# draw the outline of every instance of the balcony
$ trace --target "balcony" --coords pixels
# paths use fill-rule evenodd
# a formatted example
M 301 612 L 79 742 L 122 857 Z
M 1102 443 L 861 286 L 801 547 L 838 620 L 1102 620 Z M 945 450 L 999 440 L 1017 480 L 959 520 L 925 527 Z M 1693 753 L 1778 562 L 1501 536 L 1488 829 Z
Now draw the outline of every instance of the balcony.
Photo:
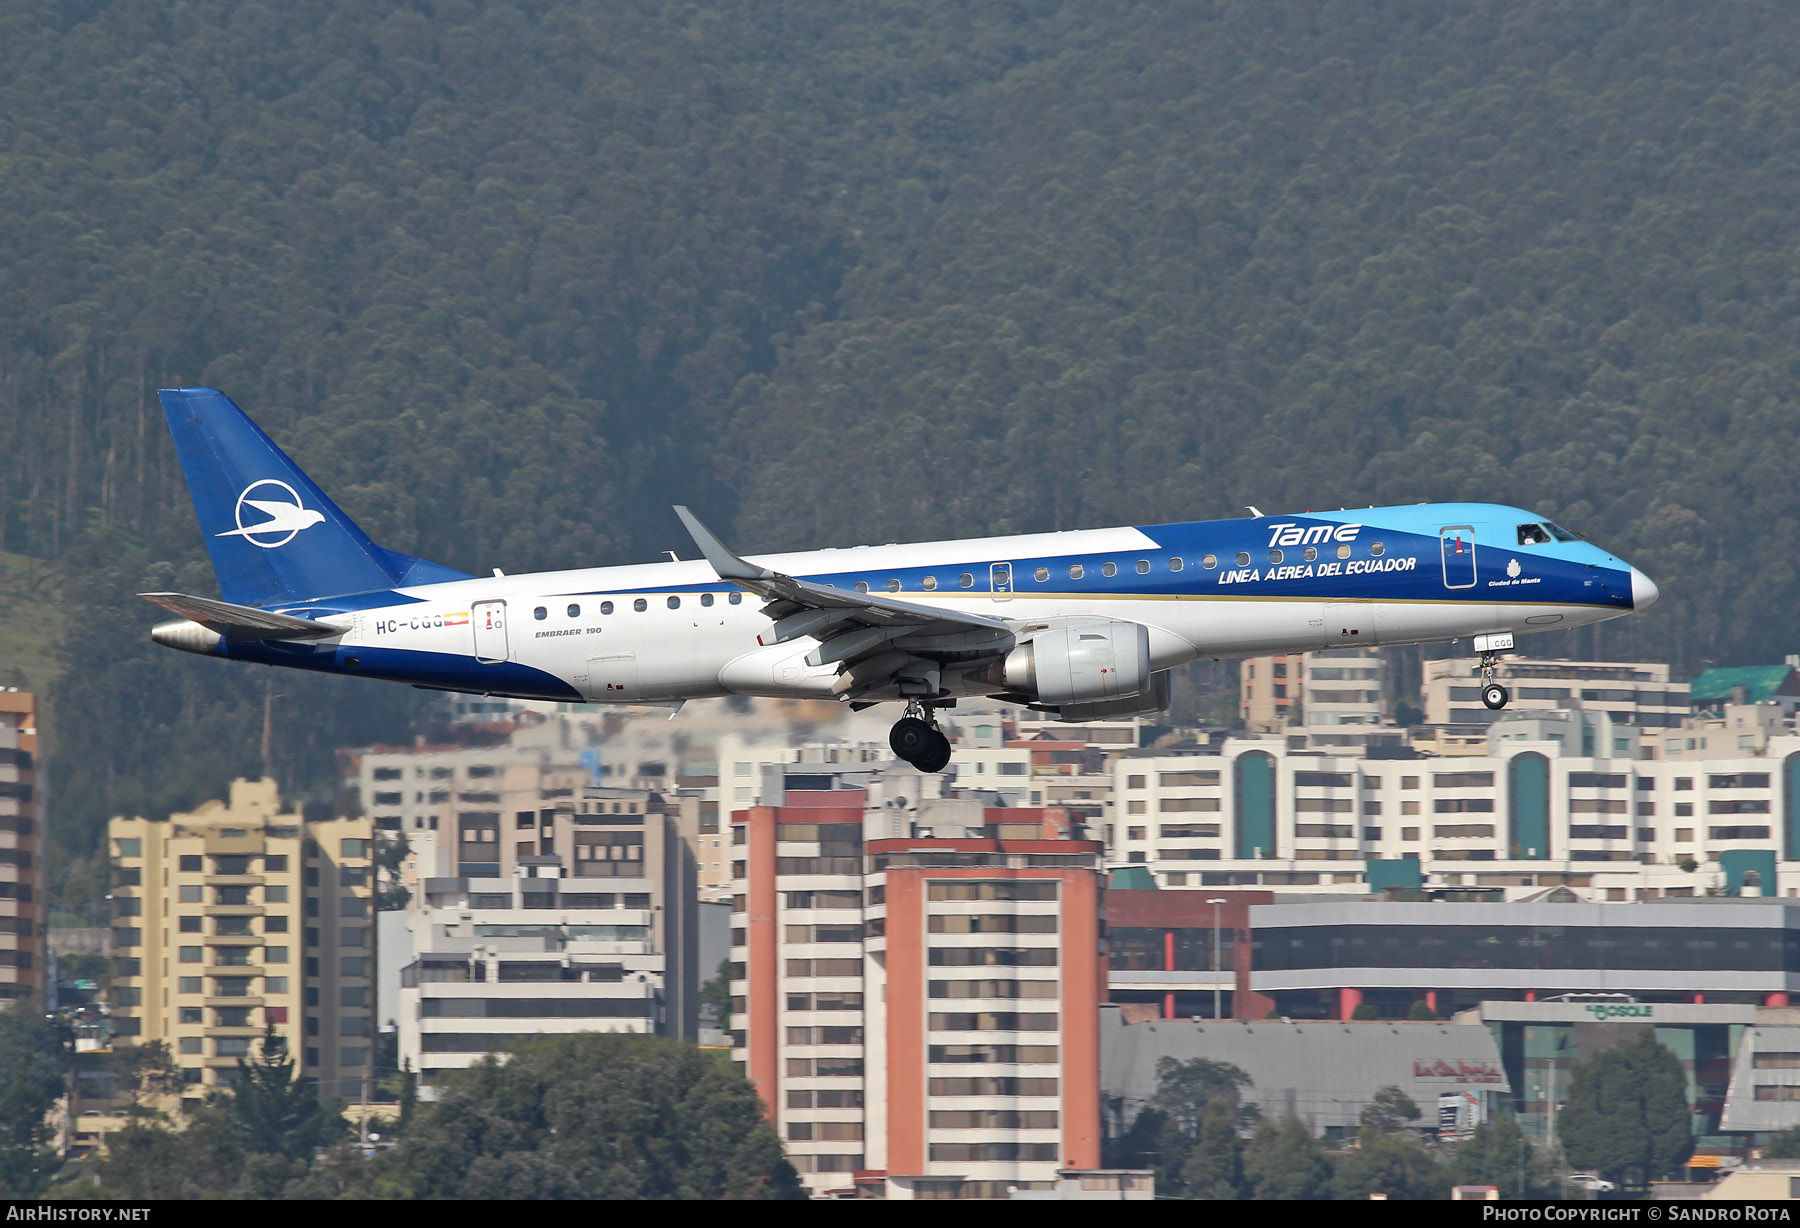
M 202 1005 L 209 1007 L 262 1007 L 264 1000 L 260 995 L 242 996 L 230 996 L 208 995 L 202 999 Z
M 259 873 L 247 873 L 239 875 L 206 874 L 202 876 L 202 882 L 209 886 L 260 886 L 264 881 L 264 876 Z

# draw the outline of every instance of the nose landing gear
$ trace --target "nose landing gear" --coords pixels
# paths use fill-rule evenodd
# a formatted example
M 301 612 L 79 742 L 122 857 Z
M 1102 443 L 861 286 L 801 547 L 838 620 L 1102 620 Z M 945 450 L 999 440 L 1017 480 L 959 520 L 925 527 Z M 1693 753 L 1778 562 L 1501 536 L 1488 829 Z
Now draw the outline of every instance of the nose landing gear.
M 931 709 L 915 702 L 909 705 L 905 716 L 896 722 L 890 732 L 890 747 L 898 757 L 925 772 L 940 772 L 946 767 L 951 757 L 951 748 L 948 738 L 937 728 Z

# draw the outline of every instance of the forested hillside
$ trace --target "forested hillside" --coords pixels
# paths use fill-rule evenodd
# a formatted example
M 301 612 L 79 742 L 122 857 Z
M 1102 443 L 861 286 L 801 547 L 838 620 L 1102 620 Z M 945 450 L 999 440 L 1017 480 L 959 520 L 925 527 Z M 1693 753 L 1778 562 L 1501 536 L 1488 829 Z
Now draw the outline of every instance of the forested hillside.
M 1656 576 L 1666 595 L 1652 613 L 1546 649 L 1740 663 L 1792 652 L 1800 498 L 1791 471 L 1800 424 L 1800 25 L 1781 3 L 1156 4 L 825 2 L 91 0 L 0 11 L 0 550 L 59 565 L 70 668 L 52 695 L 54 825 L 65 848 L 84 852 L 111 811 L 189 805 L 255 761 L 266 675 L 151 649 L 144 587 L 213 591 L 153 389 L 199 381 L 227 388 L 382 542 L 473 571 L 614 562 L 685 545 L 667 505 L 693 502 L 747 549 L 1224 515 L 1249 502 L 1270 509 L 1466 497 L 1526 503 L 1609 545 Z M 276 761 L 291 784 L 319 778 L 330 745 L 404 731 L 410 691 L 281 675 Z

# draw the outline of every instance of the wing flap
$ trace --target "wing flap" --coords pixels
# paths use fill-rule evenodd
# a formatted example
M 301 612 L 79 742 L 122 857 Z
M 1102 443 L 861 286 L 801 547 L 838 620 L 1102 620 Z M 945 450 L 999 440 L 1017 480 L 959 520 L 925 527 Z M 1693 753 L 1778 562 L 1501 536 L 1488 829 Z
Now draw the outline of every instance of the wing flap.
M 1003 619 L 814 583 L 774 571 L 737 556 L 685 506 L 674 509 L 718 577 L 766 599 L 763 614 L 775 621 L 771 643 L 779 643 L 810 636 L 822 643 L 808 658 L 810 665 L 840 664 L 837 693 L 853 695 L 878 687 L 899 674 L 910 663 L 953 657 L 964 659 L 1007 652 L 1017 643 L 1012 626 Z

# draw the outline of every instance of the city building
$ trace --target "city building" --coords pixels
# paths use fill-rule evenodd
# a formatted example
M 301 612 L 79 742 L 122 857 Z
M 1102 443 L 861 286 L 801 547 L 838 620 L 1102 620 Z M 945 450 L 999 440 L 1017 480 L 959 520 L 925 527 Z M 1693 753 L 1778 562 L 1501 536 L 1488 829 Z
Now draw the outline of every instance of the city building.
M 1676 1056 L 1686 1079 L 1686 1098 L 1692 1109 L 1696 1136 L 1718 1135 L 1732 1072 L 1732 1057 L 1747 1030 L 1763 1012 L 1753 1005 L 1726 1001 L 1702 1001 L 1699 994 L 1691 1001 L 1656 1000 L 1628 993 L 1582 991 L 1531 1001 L 1484 1001 L 1456 1017 L 1458 1021 L 1485 1025 L 1498 1047 L 1510 1091 L 1509 1108 L 1528 1137 L 1547 1138 L 1555 1136 L 1555 1124 L 1577 1066 L 1600 1051 L 1628 1040 L 1647 1027 Z M 1662 913 L 1665 926 L 1672 906 L 1642 906 Z M 1695 942 L 1689 949 L 1699 953 L 1710 948 Z M 1654 946 L 1658 940 L 1639 937 L 1638 942 Z
M 1113 871 L 1106 900 L 1107 934 L 1108 1001 L 1120 1007 L 1125 1021 L 1188 1017 L 1257 1019 L 1263 1017 L 1275 1003 L 1249 989 L 1252 969 L 1248 907 L 1275 902 L 1274 893 L 1261 891 L 1156 890 L 1146 871 L 1135 867 Z
M 427 845 L 418 895 L 407 909 L 407 958 L 393 967 L 400 1050 L 429 1088 L 442 1070 L 465 1066 L 521 1035 L 555 1031 L 628 1030 L 692 1039 L 699 1028 L 700 943 L 694 855 L 700 801 L 635 789 L 590 786 L 541 810 L 522 810 L 510 815 L 464 812 L 437 833 L 455 838 Z
M 1422 686 L 1425 721 L 1433 725 L 1485 725 L 1519 711 L 1565 710 L 1573 707 L 1606 711 L 1618 725 L 1632 725 L 1648 729 L 1675 729 L 1691 714 L 1689 684 L 1671 680 L 1668 664 L 1649 662 L 1597 662 L 1508 657 L 1501 664 L 1498 680 L 1512 692 L 1508 708 L 1496 711 L 1481 704 L 1479 662 L 1475 657 L 1425 661 Z
M 35 694 L 14 689 L 0 690 L 0 1001 L 32 995 L 42 1001 L 46 993 L 45 900 L 42 884 L 43 854 L 41 816 L 42 797 Z
M 1437 1017 L 1498 1001 L 1532 1002 L 1564 994 L 1627 994 L 1644 1003 L 1750 1002 L 1783 1007 L 1800 989 L 1800 970 L 1787 968 L 1788 934 L 1800 928 L 1800 901 L 1760 898 L 1659 899 L 1630 902 L 1582 902 L 1566 892 L 1550 892 L 1553 898 L 1502 902 L 1386 901 L 1361 897 L 1279 902 L 1249 907 L 1250 989 L 1273 1000 L 1278 1013 L 1295 1018 L 1351 1020 L 1361 1005 L 1380 1016 L 1400 1019 L 1421 1002 Z
M 1293 749 L 1285 739 L 1230 739 L 1204 753 L 1116 758 L 1108 864 L 1145 866 L 1161 887 L 1258 887 L 1332 894 L 1371 888 L 1371 866 L 1411 862 L 1410 883 L 1384 878 L 1384 885 L 1457 889 L 1517 898 L 1546 887 L 1567 886 L 1611 900 L 1732 893 L 1800 895 L 1800 736 L 1770 737 L 1759 754 L 1716 756 L 1705 761 L 1638 759 L 1639 730 L 1602 711 L 1526 712 L 1490 727 L 1486 755 L 1386 757 L 1340 756 Z
M 228 802 L 214 801 L 165 821 L 117 817 L 108 824 L 114 903 L 112 1013 L 114 1035 L 133 1043 L 166 1043 L 192 1093 L 229 1080 L 240 1058 L 253 1056 L 267 1026 L 284 1039 L 302 1077 L 314 1079 L 325 1093 L 354 1100 L 365 1095 L 372 1074 L 373 996 L 372 824 L 367 818 L 311 821 L 281 809 L 276 783 L 267 779 L 233 781 Z
M 1282 733 L 1291 722 L 1290 716 L 1297 703 L 1300 691 L 1300 671 L 1302 658 L 1299 654 L 1245 658 L 1240 665 L 1240 693 L 1239 712 L 1250 735 Z
M 1097 1010 L 1102 992 L 1100 844 L 1067 838 L 1073 822 L 1062 810 L 983 806 L 978 799 L 922 795 L 936 779 L 891 764 L 833 774 L 772 771 L 763 795 L 779 801 L 731 815 L 739 869 L 733 933 L 733 1055 L 757 1086 L 794 1162 L 813 1193 L 878 1189 L 885 1198 L 1006 1197 L 1011 1190 L 1054 1190 L 1071 1173 L 1099 1168 Z
M 668 959 L 653 937 L 665 903 L 648 876 L 602 880 L 565 878 L 559 858 L 526 858 L 509 879 L 428 879 L 420 906 L 407 910 L 412 960 L 400 973 L 398 1039 L 402 1065 L 418 1073 L 420 1098 L 433 1100 L 444 1071 L 464 1068 L 524 1037 L 585 1031 L 615 1031 L 672 1034 L 666 997 Z
M 1476 1122 L 1493 1116 L 1510 1098 L 1512 1088 L 1497 1041 L 1487 1028 L 1468 1023 L 1365 1023 L 1349 1025 L 1275 1019 L 1252 1021 L 1181 1019 L 1129 1022 L 1121 1010 L 1111 1006 L 1101 1011 L 1102 1083 L 1109 1134 L 1117 1138 L 1157 1094 L 1159 1063 L 1165 1058 L 1186 1062 L 1198 1058 L 1235 1065 L 1250 1077 L 1240 1096 L 1268 1121 L 1301 1120 L 1315 1136 L 1340 1140 L 1357 1134 L 1362 1111 L 1383 1087 L 1398 1087 L 1424 1111 L 1420 1125 L 1435 1130 L 1444 1101 L 1473 1106 Z

